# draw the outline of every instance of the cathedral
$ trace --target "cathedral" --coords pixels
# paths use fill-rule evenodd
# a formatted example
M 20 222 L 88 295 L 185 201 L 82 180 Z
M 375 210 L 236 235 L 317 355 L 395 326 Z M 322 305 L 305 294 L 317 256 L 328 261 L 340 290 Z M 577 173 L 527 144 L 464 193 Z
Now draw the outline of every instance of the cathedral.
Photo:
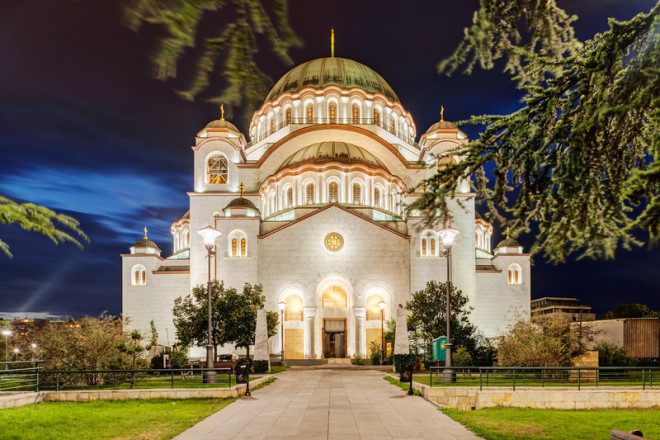
M 388 320 L 411 295 L 432 280 L 444 282 L 450 274 L 453 283 L 466 295 L 472 308 L 471 318 L 484 338 L 500 336 L 517 319 L 530 316 L 530 257 L 515 240 L 507 239 L 491 247 L 492 225 L 475 212 L 475 197 L 466 181 L 460 185 L 454 199 L 448 200 L 450 212 L 429 228 L 418 214 L 404 209 L 421 194 L 411 190 L 435 172 L 435 155 L 468 142 L 466 134 L 442 117 L 419 137 L 412 115 L 406 110 L 390 85 L 375 71 L 359 62 L 334 56 L 309 61 L 295 67 L 279 79 L 253 117 L 245 134 L 223 116 L 209 123 L 196 134 L 192 148 L 194 171 L 189 210 L 171 224 L 172 246 L 169 257 L 145 234 L 122 257 L 122 312 L 129 329 L 138 329 L 147 335 L 153 319 L 162 344 L 172 345 L 175 341 L 172 310 L 175 298 L 188 295 L 194 287 L 205 284 L 209 276 L 241 291 L 243 283 L 263 284 L 267 310 L 282 311 L 284 334 L 270 338 L 270 353 L 284 352 L 286 359 L 369 357 L 370 342 L 381 340 L 381 318 Z M 210 225 L 222 234 L 215 242 L 215 254 L 208 266 L 206 247 L 198 231 Z M 439 230 L 449 227 L 460 231 L 451 249 L 451 266 L 447 262 Z

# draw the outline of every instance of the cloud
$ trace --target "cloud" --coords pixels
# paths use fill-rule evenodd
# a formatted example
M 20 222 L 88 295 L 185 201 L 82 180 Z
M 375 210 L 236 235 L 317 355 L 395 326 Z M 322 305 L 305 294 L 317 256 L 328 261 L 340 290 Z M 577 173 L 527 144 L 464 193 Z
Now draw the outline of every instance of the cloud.
M 7 174 L 0 177 L 0 190 L 9 197 L 45 205 L 53 209 L 86 214 L 92 217 L 100 224 L 115 232 L 120 240 L 133 241 L 145 223 L 149 226 L 155 237 L 165 240 L 169 237 L 169 224 L 177 215 L 181 215 L 187 204 L 185 191 L 188 186 L 188 179 L 182 176 L 167 177 L 141 174 L 133 171 L 113 170 L 94 170 L 74 168 L 58 168 L 36 167 L 13 174 Z

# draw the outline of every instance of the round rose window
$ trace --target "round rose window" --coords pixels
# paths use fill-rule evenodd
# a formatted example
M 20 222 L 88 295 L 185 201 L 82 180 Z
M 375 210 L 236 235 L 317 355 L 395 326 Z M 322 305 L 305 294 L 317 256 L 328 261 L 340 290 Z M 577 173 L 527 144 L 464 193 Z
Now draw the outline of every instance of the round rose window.
M 343 247 L 344 241 L 342 236 L 338 233 L 332 232 L 325 237 L 324 243 L 327 249 L 333 252 L 337 252 Z

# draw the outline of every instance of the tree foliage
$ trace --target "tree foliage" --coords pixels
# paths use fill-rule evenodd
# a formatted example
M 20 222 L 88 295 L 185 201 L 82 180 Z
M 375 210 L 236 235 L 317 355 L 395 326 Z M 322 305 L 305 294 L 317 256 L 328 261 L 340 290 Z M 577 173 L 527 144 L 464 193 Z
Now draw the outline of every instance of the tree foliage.
M 611 343 L 603 342 L 593 348 L 598 351 L 599 363 L 599 367 L 621 367 L 634 366 L 636 363 L 635 359 L 628 356 L 624 348 Z
M 648 305 L 642 304 L 620 304 L 613 310 L 609 311 L 604 314 L 603 319 L 632 318 L 647 318 L 660 317 L 660 312 L 651 309 Z
M 223 283 L 215 281 L 211 283 L 212 309 L 212 340 L 214 346 L 229 344 L 247 348 L 254 343 L 257 311 L 264 307 L 265 301 L 262 286 L 246 283 L 241 293 L 233 288 L 226 288 Z M 192 294 L 186 297 L 176 299 L 173 311 L 174 321 L 177 337 L 183 346 L 205 346 L 207 342 L 208 323 L 207 314 L 207 289 L 201 285 L 193 289 Z M 267 314 L 268 337 L 275 334 L 278 322 L 278 313 L 270 310 Z
M 37 205 L 32 203 L 18 203 L 6 197 L 0 195 L 0 225 L 17 225 L 22 229 L 26 231 L 38 233 L 47 237 L 55 244 L 69 242 L 82 249 L 84 242 L 89 242 L 88 238 L 79 226 L 79 222 L 70 216 L 58 213 L 44 206 Z M 9 257 L 13 257 L 8 244 L 0 238 L 0 251 Z
M 195 70 L 195 75 L 188 89 L 179 92 L 182 97 L 191 100 L 209 89 L 213 80 L 221 79 L 224 83 L 222 92 L 212 97 L 212 101 L 237 106 L 241 105 L 246 109 L 245 117 L 267 94 L 272 81 L 259 66 L 255 58 L 258 51 L 259 36 L 265 37 L 275 55 L 287 65 L 292 63 L 288 50 L 301 44 L 288 22 L 288 0 L 276 0 L 269 2 L 253 0 L 182 0 L 174 2 L 167 0 L 130 0 L 124 7 L 125 22 L 136 31 L 145 23 L 159 26 L 166 34 L 159 40 L 159 46 L 152 58 L 156 78 L 163 80 L 177 77 L 179 73 L 178 66 L 182 57 L 200 42 L 202 47 Z M 213 22 L 212 29 L 205 33 L 207 27 L 201 25 L 203 20 Z
M 478 139 L 439 156 L 461 158 L 460 162 L 447 165 L 423 183 L 428 191 L 410 208 L 422 210 L 430 222 L 438 211 L 446 212 L 446 197 L 452 197 L 460 180 L 473 175 L 475 191 L 488 205 L 490 216 L 509 228 L 513 237 L 533 227 L 539 228 L 531 253 L 542 253 L 550 262 L 563 262 L 570 254 L 580 257 L 613 258 L 618 248 L 630 249 L 643 243 L 656 244 L 660 237 L 660 199 L 660 167 L 657 160 L 660 154 L 659 107 L 660 88 L 658 34 L 660 6 L 656 5 L 648 14 L 641 14 L 626 22 L 609 19 L 610 29 L 588 41 L 572 55 L 549 64 L 540 58 L 536 62 L 555 74 L 541 84 L 526 86 L 527 96 L 521 109 L 509 115 L 489 115 L 473 117 L 470 122 L 486 126 Z M 486 166 L 494 166 L 495 181 L 492 188 L 486 176 Z M 643 230 L 649 238 L 636 238 L 633 233 Z
M 500 338 L 497 353 L 497 361 L 500 366 L 553 366 L 558 367 L 571 365 L 573 357 L 584 354 L 589 342 L 593 341 L 593 333 L 587 328 L 580 327 L 572 330 L 569 320 L 561 316 L 547 318 L 534 322 L 527 320 L 521 320 L 516 323 L 507 334 Z
M 575 54 L 582 44 L 575 38 L 572 24 L 578 17 L 569 15 L 552 0 L 513 0 L 509 1 L 481 0 L 479 8 L 473 15 L 472 25 L 464 30 L 464 37 L 451 56 L 440 62 L 438 68 L 441 73 L 451 74 L 464 65 L 464 73 L 470 74 L 478 62 L 482 69 L 492 69 L 496 61 L 501 59 L 505 61 L 504 70 L 515 76 L 521 86 L 536 84 L 545 79 L 549 71 L 556 74 L 560 69 L 559 64 L 565 56 Z
M 430 354 L 431 340 L 446 334 L 446 283 L 440 283 L 430 280 L 425 288 L 412 294 L 411 299 L 403 306 L 409 311 L 408 322 L 408 329 L 426 342 L 426 353 Z M 478 352 L 481 344 L 476 334 L 476 329 L 469 319 L 471 310 L 468 306 L 468 299 L 463 293 L 450 283 L 451 329 L 451 339 L 454 347 L 463 347 L 474 355 Z

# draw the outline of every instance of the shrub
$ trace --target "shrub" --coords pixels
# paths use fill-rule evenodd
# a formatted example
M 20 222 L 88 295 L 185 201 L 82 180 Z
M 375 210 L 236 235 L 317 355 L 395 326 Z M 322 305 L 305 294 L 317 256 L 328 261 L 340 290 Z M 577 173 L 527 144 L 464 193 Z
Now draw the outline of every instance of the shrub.
M 393 357 L 393 362 L 395 369 L 395 371 L 400 372 L 404 368 L 408 368 L 412 362 L 414 368 L 415 368 L 416 354 L 394 354 Z
M 452 355 L 452 362 L 453 366 L 461 367 L 472 366 L 473 364 L 473 359 L 471 354 L 463 347 L 458 347 L 456 351 Z
M 370 349 L 370 357 L 372 365 L 379 365 L 381 362 L 381 346 L 378 342 L 374 341 L 371 341 L 369 349 Z
M 628 356 L 623 348 L 611 343 L 603 342 L 593 348 L 598 351 L 599 362 L 599 366 L 632 366 L 636 364 L 636 360 Z
M 252 363 L 252 371 L 255 373 L 267 373 L 269 370 L 269 362 L 266 360 L 254 360 Z
M 356 355 L 351 358 L 351 364 L 354 365 L 365 365 L 366 363 L 366 359 L 363 358 Z
M 175 369 L 179 369 L 188 368 L 190 364 L 186 351 L 182 350 L 174 351 L 170 354 L 171 367 Z

